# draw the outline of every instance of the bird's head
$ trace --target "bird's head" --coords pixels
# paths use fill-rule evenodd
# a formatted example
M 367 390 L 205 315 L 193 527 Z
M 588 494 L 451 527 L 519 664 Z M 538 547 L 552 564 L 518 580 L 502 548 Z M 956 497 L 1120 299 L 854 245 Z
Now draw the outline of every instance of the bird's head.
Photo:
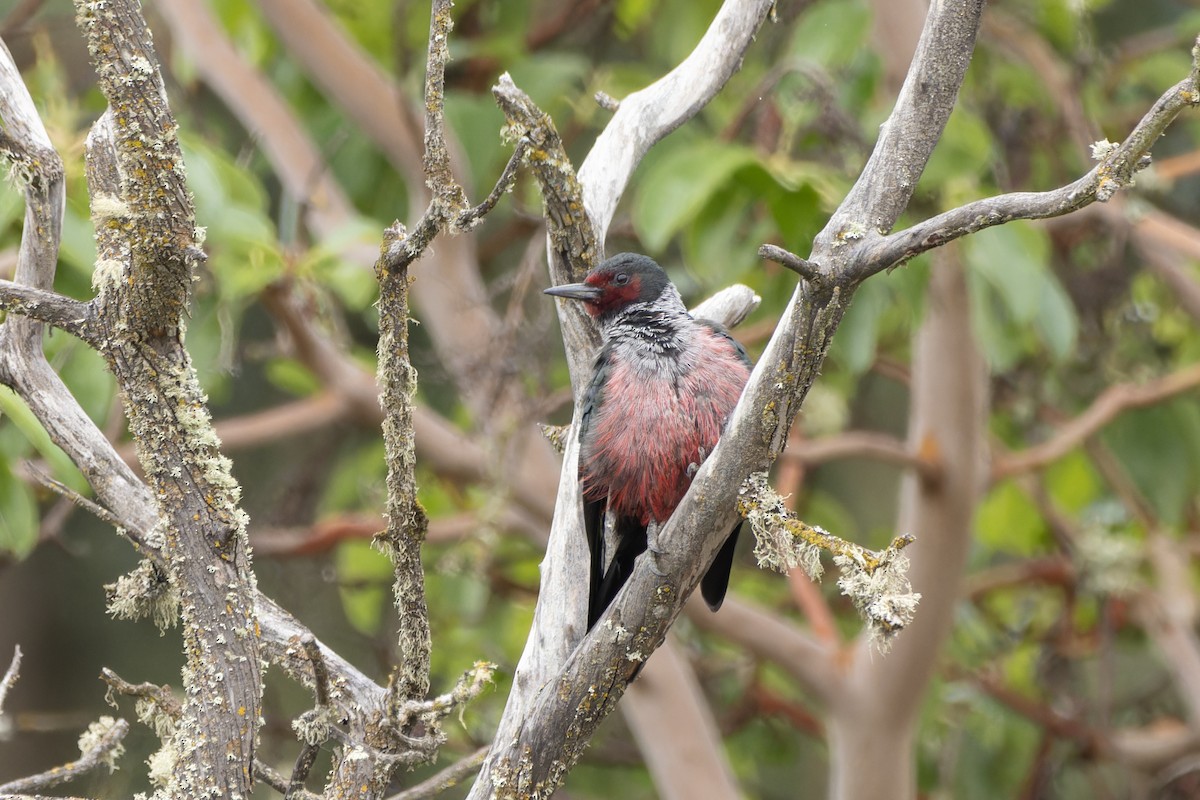
M 581 283 L 560 285 L 546 289 L 545 294 L 563 298 L 582 301 L 589 314 L 601 320 L 636 304 L 653 304 L 671 284 L 664 270 L 650 258 L 641 254 L 621 253 L 608 259 L 587 274 Z

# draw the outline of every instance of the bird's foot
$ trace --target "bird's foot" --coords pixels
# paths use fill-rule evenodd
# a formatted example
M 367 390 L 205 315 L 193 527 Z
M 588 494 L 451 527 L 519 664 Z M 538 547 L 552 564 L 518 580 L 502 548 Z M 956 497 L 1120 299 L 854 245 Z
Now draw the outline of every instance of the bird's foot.
M 666 577 L 666 573 L 659 569 L 657 562 L 658 557 L 666 552 L 658 546 L 658 537 L 659 527 L 657 522 L 651 521 L 647 527 L 646 535 L 647 537 L 647 551 L 650 555 L 649 564 L 649 568 L 653 574 L 660 578 Z

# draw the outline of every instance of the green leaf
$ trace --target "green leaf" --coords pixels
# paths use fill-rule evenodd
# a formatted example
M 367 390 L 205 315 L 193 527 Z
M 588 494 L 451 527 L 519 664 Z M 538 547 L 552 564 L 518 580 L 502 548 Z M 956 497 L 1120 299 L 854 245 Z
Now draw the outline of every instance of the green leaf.
M 717 193 L 725 187 L 734 173 L 745 166 L 757 163 L 757 156 L 749 148 L 707 140 L 683 144 L 651 164 L 640 184 L 641 188 L 634 201 L 633 219 L 636 230 L 644 246 L 653 253 L 661 252 L 673 236 L 693 219 Z
M 862 374 L 874 360 L 881 318 L 887 307 L 891 293 L 884 280 L 871 280 L 865 282 L 855 294 L 835 335 L 831 348 L 831 355 L 837 359 L 838 364 L 853 374 Z
M 1186 509 L 1200 490 L 1200 410 L 1193 401 L 1177 400 L 1169 404 L 1126 412 L 1114 420 L 1105 430 L 1103 438 L 1114 451 L 1119 462 L 1153 506 L 1159 517 L 1168 525 L 1181 524 Z
M 1048 348 L 1055 359 L 1060 361 L 1068 357 L 1074 350 L 1078 333 L 1078 320 L 1072 303 L 1056 277 L 1047 271 L 1043 275 L 1042 291 L 1039 296 L 1039 311 L 1034 320 L 1034 324 L 1041 340 Z
M 7 462 L 0 459 L 0 553 L 11 553 L 19 559 L 25 558 L 33 549 L 37 542 L 39 517 L 36 503 L 31 491 L 24 481 L 13 475 Z
M 1088 457 L 1081 450 L 1076 450 L 1051 464 L 1044 472 L 1047 487 L 1056 504 L 1066 511 L 1076 513 L 1093 503 L 1099 498 L 1101 485 L 1097 475 Z
M 973 189 L 979 185 L 981 175 L 987 175 L 995 158 L 992 136 L 985 122 L 978 116 L 960 104 L 955 107 L 948 120 L 943 133 L 918 183 L 918 196 L 929 191 L 949 194 L 953 201 L 964 199 L 958 196 L 963 193 L 977 194 Z
M 343 542 L 336 550 L 336 560 L 339 583 L 339 593 L 346 618 L 355 629 L 366 635 L 373 635 L 378 632 L 390 593 L 390 585 L 393 572 L 391 563 L 387 557 L 373 548 L 369 542 L 361 540 Z
M 988 364 L 994 371 L 1001 372 L 1011 368 L 1020 357 L 1023 351 L 1020 340 L 1013 335 L 1013 329 L 996 292 L 980 277 L 969 270 L 966 277 L 969 298 L 972 330 Z
M 321 387 L 321 383 L 309 369 L 294 359 L 288 358 L 275 358 L 267 362 L 265 370 L 268 381 L 273 385 L 296 396 L 304 397 L 316 393 Z
M 828 0 L 812 6 L 806 10 L 795 30 L 790 50 L 796 57 L 832 68 L 846 65 L 860 54 L 871 29 L 870 11 L 865 4 L 856 0 Z
M 1030 322 L 1039 314 L 1046 285 L 1045 275 L 1049 254 L 1049 244 L 1044 234 L 1029 223 L 1018 221 L 985 230 L 965 239 L 962 245 L 969 268 L 997 292 L 1014 320 L 1021 324 Z
M 90 492 L 90 487 L 67 454 L 52 441 L 48 433 L 30 409 L 12 390 L 5 386 L 0 386 L 0 414 L 7 416 L 35 449 L 51 466 L 54 477 L 82 495 Z
M 997 552 L 1028 556 L 1040 550 L 1048 530 L 1045 522 L 1037 508 L 1020 487 L 1014 481 L 1006 481 L 997 485 L 984 499 L 975 515 L 974 526 L 980 540 Z

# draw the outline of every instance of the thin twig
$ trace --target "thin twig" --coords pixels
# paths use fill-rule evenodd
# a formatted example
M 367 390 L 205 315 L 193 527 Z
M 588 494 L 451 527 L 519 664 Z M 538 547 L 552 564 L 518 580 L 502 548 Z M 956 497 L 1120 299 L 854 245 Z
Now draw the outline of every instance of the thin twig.
M 1162 377 L 1143 385 L 1121 384 L 1110 386 L 1083 412 L 1061 427 L 1052 438 L 1028 449 L 997 458 L 992 469 L 991 480 L 996 481 L 1017 474 L 1043 467 L 1063 457 L 1090 437 L 1094 435 L 1121 413 L 1127 410 L 1152 405 L 1200 386 L 1200 363 Z
M 467 200 L 463 189 L 453 177 L 444 121 L 445 66 L 449 57 L 448 40 L 453 23 L 450 11 L 452 0 L 435 0 L 432 4 L 425 87 L 425 126 L 423 166 L 426 184 L 433 194 L 428 207 L 410 234 L 400 225 L 399 247 L 385 250 L 382 265 L 388 272 L 397 272 L 406 268 L 424 253 L 435 237 L 446 229 L 449 222 L 467 210 Z M 476 216 L 470 224 L 479 222 Z
M 426 800 L 457 786 L 459 782 L 479 768 L 489 752 L 489 746 L 483 746 L 468 756 L 450 765 L 424 781 L 387 798 L 387 800 Z
M 320 751 L 320 744 L 305 742 L 294 764 L 291 778 L 286 783 L 284 794 L 285 800 L 297 800 L 306 790 L 304 785 Z
M 762 244 L 758 251 L 759 257 L 779 264 L 796 273 L 806 280 L 816 284 L 821 282 L 824 278 L 818 265 L 775 245 L 769 244 Z
M 0 712 L 2 712 L 8 692 L 16 683 L 19 678 L 19 673 L 22 656 L 22 652 L 19 645 L 15 645 L 13 657 L 8 668 L 0 682 Z
M 504 194 L 510 191 L 515 182 L 518 171 L 532 142 L 526 137 L 520 137 L 517 142 L 513 152 L 488 196 L 479 204 L 460 213 L 453 221 L 451 229 L 455 231 L 466 231 L 477 225 L 482 218 L 494 208 Z
M 0 310 L 52 325 L 73 335 L 90 344 L 96 344 L 96 334 L 91 322 L 94 310 L 90 304 L 67 297 L 54 292 L 0 279 Z
M 846 458 L 869 458 L 914 469 L 925 481 L 937 481 L 943 472 L 940 464 L 921 454 L 912 452 L 905 443 L 888 434 L 866 431 L 849 431 L 841 434 L 791 443 L 781 456 L 784 459 L 795 459 L 807 465 L 815 465 Z
M 25 471 L 41 485 L 59 495 L 103 521 L 117 528 L 122 528 L 124 524 L 121 519 L 107 509 L 82 495 L 70 487 L 44 472 L 33 463 L 27 461 L 24 465 Z
M 330 676 L 328 667 L 315 638 L 310 634 L 301 638 L 301 644 L 313 667 L 315 699 L 318 707 L 326 707 L 329 702 L 329 690 Z
M 1009 709 L 1041 727 L 1050 733 L 1060 738 L 1077 741 L 1093 752 L 1103 748 L 1104 737 L 1097 731 L 1089 727 L 1086 721 L 1064 716 L 1054 709 L 1053 704 L 1045 701 L 1027 697 L 1007 686 L 995 675 L 983 673 L 971 678 L 977 687 L 990 697 Z
M 282 794 L 286 794 L 289 790 L 290 786 L 288 778 L 269 765 L 263 762 L 259 759 L 255 758 L 253 766 L 254 774 L 257 779 L 265 783 Z
M 119 755 L 123 740 L 129 730 L 129 723 L 123 719 L 107 718 L 102 722 L 93 725 L 105 725 L 104 729 L 79 758 L 38 774 L 0 785 L 0 795 L 20 794 L 39 791 L 69 782 L 98 767 L 105 766 L 113 767 L 114 759 Z
M 148 682 L 133 684 L 122 678 L 109 668 L 103 668 L 101 672 L 101 679 L 109 686 L 111 690 L 126 696 L 145 699 L 154 703 L 162 713 L 173 720 L 179 718 L 182 712 L 182 708 L 180 702 L 167 686 L 161 686 Z
M 300 644 L 309 660 L 312 667 L 316 708 L 310 714 L 306 730 L 312 732 L 320 730 L 312 722 L 323 718 L 328 708 L 330 675 L 328 667 L 314 635 L 308 634 L 301 638 Z M 305 784 L 318 755 L 325 736 L 312 735 L 304 737 L 303 744 L 294 764 L 292 773 L 285 792 L 285 800 L 297 800 L 305 790 Z M 327 728 L 321 732 L 327 734 Z

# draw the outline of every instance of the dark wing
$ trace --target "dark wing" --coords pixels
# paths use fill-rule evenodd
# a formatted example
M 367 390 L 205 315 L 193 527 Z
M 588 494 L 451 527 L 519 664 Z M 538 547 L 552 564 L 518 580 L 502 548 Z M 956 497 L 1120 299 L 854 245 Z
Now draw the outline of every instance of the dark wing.
M 603 610 L 603 606 L 594 611 L 604 578 L 605 551 L 604 526 L 607 498 L 603 497 L 592 500 L 583 499 L 583 516 L 589 552 L 589 630 L 594 620 L 594 616 Z M 611 364 L 611 348 L 604 346 L 598 354 L 594 365 L 592 377 L 584 393 L 579 429 L 580 447 L 579 473 L 582 479 L 583 467 L 583 445 L 587 440 L 594 413 L 601 403 Z

